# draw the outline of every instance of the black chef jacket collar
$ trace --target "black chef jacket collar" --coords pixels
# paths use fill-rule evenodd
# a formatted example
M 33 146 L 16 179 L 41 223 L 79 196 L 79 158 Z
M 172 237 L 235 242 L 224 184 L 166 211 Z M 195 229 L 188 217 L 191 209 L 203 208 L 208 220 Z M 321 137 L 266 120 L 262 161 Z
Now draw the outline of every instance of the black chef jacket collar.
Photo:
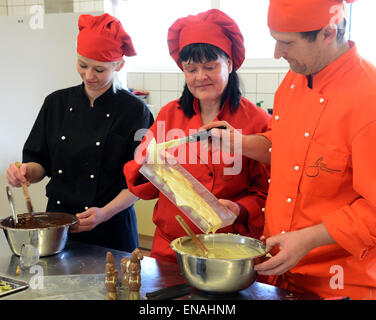
M 94 106 L 97 106 L 101 105 L 110 98 L 114 96 L 115 94 L 113 90 L 113 84 L 112 84 L 109 89 L 102 94 L 102 95 L 95 99 L 94 104 Z M 85 103 L 90 104 L 89 98 L 88 97 L 85 91 L 84 83 L 82 81 L 81 87 L 80 85 L 81 97 L 85 102 Z

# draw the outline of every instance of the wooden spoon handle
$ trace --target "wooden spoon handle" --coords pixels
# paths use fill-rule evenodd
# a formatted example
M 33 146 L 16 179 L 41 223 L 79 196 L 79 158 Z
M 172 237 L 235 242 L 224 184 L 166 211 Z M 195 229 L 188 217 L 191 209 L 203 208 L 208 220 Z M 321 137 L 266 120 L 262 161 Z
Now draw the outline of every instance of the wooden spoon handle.
M 26 183 L 21 183 L 23 189 L 24 195 L 26 199 L 28 212 L 31 213 L 34 211 L 32 206 L 30 197 L 28 189 Z M 19 168 L 21 167 L 21 163 L 20 162 L 16 162 L 15 164 L 17 168 Z
M 191 229 L 188 225 L 183 219 L 180 215 L 176 215 L 175 217 L 181 226 L 185 231 L 193 240 L 203 251 L 206 257 L 207 256 L 208 256 L 209 251 L 208 250 L 206 247 L 200 240 L 197 236 Z

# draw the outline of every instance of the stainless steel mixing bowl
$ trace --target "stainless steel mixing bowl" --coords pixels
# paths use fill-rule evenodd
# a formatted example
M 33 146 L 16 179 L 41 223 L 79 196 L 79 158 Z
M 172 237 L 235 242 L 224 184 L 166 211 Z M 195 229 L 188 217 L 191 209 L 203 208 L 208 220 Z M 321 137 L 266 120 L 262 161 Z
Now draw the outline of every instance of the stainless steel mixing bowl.
M 50 212 L 46 213 L 35 213 L 34 216 L 46 216 L 47 214 L 62 220 L 63 222 L 59 225 L 45 227 L 31 228 L 9 227 L 9 219 L 13 219 L 10 217 L 6 218 L 0 221 L 0 228 L 2 228 L 4 232 L 11 250 L 16 255 L 20 256 L 21 252 L 21 248 L 23 244 L 30 244 L 38 249 L 40 257 L 52 255 L 61 252 L 65 247 L 67 241 L 69 226 L 77 222 L 78 218 L 74 215 L 66 213 Z
M 254 264 L 261 262 L 265 259 L 265 244 L 258 240 L 248 237 L 232 234 L 203 234 L 198 235 L 203 243 L 209 246 L 213 243 L 214 236 L 214 245 L 221 242 L 228 244 L 244 244 L 253 248 L 259 251 L 260 255 L 251 258 L 233 259 L 221 259 L 198 257 L 183 252 L 179 248 L 178 242 L 191 241 L 191 238 L 187 236 L 173 240 L 170 245 L 175 252 L 180 269 L 182 273 L 190 285 L 200 290 L 212 293 L 230 293 L 242 290 L 248 287 L 255 281 L 257 276 L 254 270 Z

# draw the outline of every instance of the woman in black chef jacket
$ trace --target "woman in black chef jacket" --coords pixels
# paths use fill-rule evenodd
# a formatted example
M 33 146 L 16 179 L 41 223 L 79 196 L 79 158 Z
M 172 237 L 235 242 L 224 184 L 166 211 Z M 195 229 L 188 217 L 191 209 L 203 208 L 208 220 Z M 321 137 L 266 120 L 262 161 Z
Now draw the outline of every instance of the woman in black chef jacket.
M 133 158 L 135 149 L 140 141 L 140 137 L 135 138 L 136 131 L 143 128 L 149 128 L 153 122 L 153 118 L 147 106 L 139 99 L 127 91 L 116 87 L 115 75 L 124 65 L 123 55 L 132 56 L 136 54 L 130 37 L 124 30 L 119 20 L 107 14 L 99 16 L 81 15 L 78 23 L 80 32 L 77 41 L 77 70 L 83 81 L 81 85 L 57 91 L 47 96 L 23 149 L 23 163 L 20 170 L 12 163 L 7 170 L 7 178 L 10 185 L 19 187 L 23 181 L 29 184 L 39 182 L 46 176 L 51 178 L 46 188 L 46 194 L 48 198 L 47 212 L 65 212 L 77 214 L 79 222 L 71 227 L 70 239 L 94 244 L 110 248 L 131 252 L 138 246 L 137 222 L 133 205 L 138 198 L 128 191 L 122 169 L 124 164 Z

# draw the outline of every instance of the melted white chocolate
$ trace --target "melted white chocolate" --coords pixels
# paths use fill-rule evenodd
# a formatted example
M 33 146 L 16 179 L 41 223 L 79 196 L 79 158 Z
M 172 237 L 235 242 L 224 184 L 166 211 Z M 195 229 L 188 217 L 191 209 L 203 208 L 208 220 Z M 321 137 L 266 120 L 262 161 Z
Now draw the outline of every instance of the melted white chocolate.
M 174 140 L 159 144 L 156 144 L 154 137 L 147 148 L 147 149 L 154 162 L 155 170 L 158 177 L 161 178 L 168 188 L 174 195 L 177 206 L 183 206 L 191 208 L 193 215 L 197 214 L 200 218 L 202 224 L 207 225 L 207 232 L 215 233 L 222 225 L 222 221 L 218 215 L 200 195 L 195 191 L 191 182 L 178 171 L 171 167 L 167 169 L 161 165 L 160 151 L 176 144 L 178 140 Z
M 209 252 L 208 258 L 223 259 L 237 259 L 250 258 L 258 256 L 262 254 L 262 252 L 254 248 L 248 246 L 244 244 L 238 244 L 218 242 L 214 242 L 211 244 L 207 242 L 205 244 Z M 185 242 L 178 241 L 175 246 L 176 249 L 186 254 L 195 256 L 200 257 L 205 257 L 205 256 L 201 248 L 191 241 L 183 241 Z

